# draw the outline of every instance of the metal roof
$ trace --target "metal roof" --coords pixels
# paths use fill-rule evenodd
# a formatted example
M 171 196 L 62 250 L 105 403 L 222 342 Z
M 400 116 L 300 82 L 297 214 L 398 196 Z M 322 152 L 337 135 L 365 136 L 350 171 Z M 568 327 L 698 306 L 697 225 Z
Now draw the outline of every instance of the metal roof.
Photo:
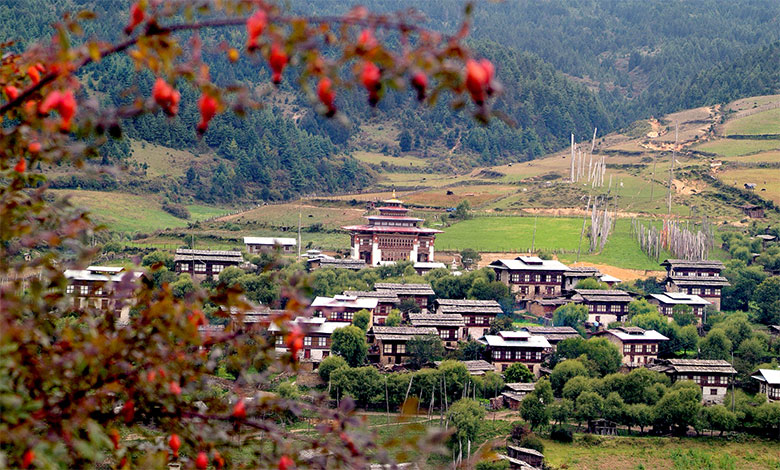
M 679 286 L 697 285 L 706 286 L 729 286 L 730 284 L 727 278 L 720 276 L 682 276 L 676 275 L 674 276 L 668 276 L 668 280 Z
M 387 291 L 402 295 L 436 295 L 430 284 L 414 283 L 405 284 L 397 283 L 376 283 L 373 288 L 377 291 Z
M 547 339 L 540 335 L 531 335 L 526 332 L 507 332 L 503 331 L 496 335 L 486 335 L 478 339 L 478 341 L 490 347 L 530 348 L 550 348 L 551 346 Z M 515 333 L 510 335 L 506 333 Z M 520 333 L 526 333 L 522 336 Z
M 306 317 L 300 316 L 295 318 L 290 324 L 296 325 L 303 329 L 305 333 L 330 335 L 337 329 L 352 325 L 350 322 L 330 321 L 320 317 Z M 281 327 L 275 323 L 271 323 L 268 330 L 272 332 L 280 331 Z
M 438 326 L 443 327 L 461 327 L 465 325 L 465 322 L 463 316 L 459 314 L 433 314 L 413 313 L 409 313 L 409 322 L 416 327 Z
M 430 269 L 445 268 L 446 270 L 446 266 L 444 263 L 438 262 L 415 262 L 413 266 L 416 269 Z
M 311 307 L 317 308 L 348 309 L 365 309 L 370 310 L 375 309 L 378 303 L 378 299 L 376 298 L 337 295 L 334 297 L 329 297 L 319 296 L 315 298 L 311 304 Z
M 772 369 L 759 369 L 757 373 L 751 376 L 751 378 L 764 382 L 771 385 L 780 385 L 780 370 Z
M 119 282 L 129 273 L 120 271 L 113 274 L 104 274 L 94 270 L 89 269 L 93 267 L 89 267 L 84 270 L 66 270 L 64 274 L 67 280 L 73 280 L 95 282 Z M 139 278 L 143 273 L 141 272 L 132 272 L 132 278 Z
M 640 328 L 620 327 L 621 328 L 609 329 L 596 334 L 611 334 L 624 342 L 639 341 L 666 341 L 669 339 L 655 330 L 644 330 Z
M 714 269 L 724 269 L 724 265 L 722 261 L 718 260 L 695 260 L 673 259 L 668 259 L 661 263 L 662 266 L 667 266 L 673 269 L 676 268 L 691 268 Z
M 342 229 L 349 231 L 377 232 L 392 233 L 410 233 L 429 234 L 442 233 L 441 230 L 417 227 L 391 226 L 360 225 L 353 225 L 351 226 L 343 226 Z
M 380 292 L 376 291 L 356 291 L 348 290 L 343 292 L 344 295 L 367 298 L 377 298 L 380 303 L 391 303 L 396 304 L 400 302 L 397 294 L 391 292 L 383 291 Z
M 294 238 L 263 237 L 256 237 L 246 236 L 243 238 L 246 245 L 264 245 L 273 246 L 277 245 L 286 246 L 296 246 L 298 241 Z
M 678 359 L 659 359 L 656 366 L 650 369 L 668 373 L 673 372 L 678 374 L 687 373 L 713 373 L 718 374 L 733 375 L 737 373 L 730 363 L 724 360 Z
M 568 267 L 562 263 L 556 260 L 543 260 L 537 257 L 526 257 L 522 256 L 515 259 L 500 259 L 490 263 L 490 267 L 501 269 L 506 269 L 514 271 L 522 270 L 541 271 L 560 271 L 562 272 L 569 271 Z
M 504 313 L 500 305 L 494 300 L 453 299 L 436 299 L 438 306 L 437 312 L 440 314 L 450 314 L 454 313 L 467 314 L 477 314 L 496 315 Z
M 535 389 L 536 383 L 520 383 L 514 382 L 516 383 L 505 383 L 505 387 L 513 391 L 520 392 L 533 392 Z
M 237 251 L 209 250 L 177 249 L 174 259 L 174 262 L 181 261 L 217 261 L 235 263 L 239 264 L 244 261 L 241 252 Z
M 396 340 L 405 341 L 410 339 L 415 336 L 421 336 L 434 335 L 438 336 L 438 329 L 431 327 L 418 327 L 400 326 L 396 327 L 384 326 L 373 326 L 369 331 L 377 340 Z
M 627 292 L 619 290 L 580 289 L 575 289 L 576 295 L 571 299 L 578 300 L 577 296 L 587 302 L 631 302 L 633 299 Z
M 685 305 L 700 305 L 704 306 L 712 304 L 710 302 L 697 295 L 672 292 L 664 292 L 666 293 L 655 294 L 651 294 L 651 297 L 664 304 Z

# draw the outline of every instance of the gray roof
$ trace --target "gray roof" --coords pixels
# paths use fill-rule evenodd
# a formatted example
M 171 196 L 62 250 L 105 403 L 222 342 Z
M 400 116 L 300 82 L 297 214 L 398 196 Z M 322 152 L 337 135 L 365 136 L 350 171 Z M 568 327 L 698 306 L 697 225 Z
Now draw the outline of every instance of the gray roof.
M 544 456 L 542 453 L 537 451 L 533 449 L 527 448 L 511 445 L 507 445 L 507 448 L 509 448 L 517 452 L 519 452 L 525 454 L 537 456 L 543 458 Z
M 364 260 L 345 259 L 327 258 L 314 258 L 307 260 L 307 263 L 314 263 L 319 262 L 320 268 L 348 269 L 359 270 L 366 268 L 367 266 Z
M 564 277 L 582 278 L 593 277 L 597 277 L 602 274 L 598 268 L 592 267 L 570 267 L 568 271 L 563 273 Z
M 720 276 L 683 276 L 675 275 L 673 276 L 668 276 L 667 279 L 676 285 L 681 286 L 694 286 L 698 285 L 703 286 L 729 286 L 730 284 L 727 278 Z
M 586 302 L 631 302 L 633 299 L 627 292 L 619 290 L 582 289 L 575 289 L 576 295 L 572 297 L 572 300 L 582 300 Z
M 545 348 L 552 348 L 546 337 L 539 335 L 531 335 L 530 333 L 522 331 L 515 332 L 505 331 L 501 331 L 496 335 L 486 335 L 478 339 L 479 342 L 490 347 Z
M 575 337 L 580 337 L 579 332 L 573 328 L 568 326 L 528 326 L 520 328 L 532 334 L 544 336 L 549 341 L 556 342 Z
M 465 361 L 459 361 L 465 365 L 470 375 L 484 375 L 485 372 L 495 372 L 495 366 L 488 362 L 484 360 L 469 360 Z M 436 361 L 435 363 L 437 367 L 444 361 Z
M 436 295 L 430 284 L 414 283 L 405 284 L 397 283 L 376 283 L 373 288 L 377 291 L 388 291 L 393 292 L 399 295 Z
M 277 245 L 284 246 L 296 246 L 298 241 L 294 238 L 270 237 L 256 237 L 246 236 L 243 238 L 245 245 L 256 245 L 273 246 Z
M 241 252 L 237 251 L 210 250 L 177 249 L 174 259 L 174 262 L 185 261 L 201 261 L 224 262 L 240 264 L 244 262 Z
M 695 260 L 673 259 L 667 259 L 660 265 L 675 268 L 688 268 L 711 269 L 724 269 L 724 265 L 722 261 L 718 260 Z
M 413 313 L 409 313 L 408 316 L 411 324 L 416 327 L 425 327 L 429 326 L 436 327 L 461 327 L 465 325 L 465 322 L 463 316 L 459 314 L 433 314 Z
M 704 306 L 709 305 L 712 303 L 697 295 L 673 292 L 667 292 L 659 294 L 650 294 L 651 298 L 657 300 L 661 303 L 675 305 L 679 304 L 684 305 L 693 305 L 697 306 L 700 305 Z
M 752 378 L 766 383 L 772 385 L 780 385 L 780 370 L 772 369 L 759 369 L 756 373 L 751 376 Z
M 369 331 L 377 340 L 400 340 L 405 341 L 410 339 L 415 336 L 438 335 L 436 328 L 430 327 L 418 327 L 400 326 L 396 327 L 386 326 L 373 326 Z
M 728 361 L 722 360 L 679 359 L 659 359 L 655 366 L 650 369 L 668 373 L 672 372 L 680 374 L 685 373 L 714 373 L 732 375 L 738 373 Z
M 377 298 L 380 303 L 391 303 L 396 304 L 400 302 L 397 294 L 390 292 L 384 291 L 380 292 L 374 291 L 356 291 L 348 290 L 343 292 L 344 295 L 351 296 L 369 298 Z
M 533 392 L 535 389 L 536 383 L 506 383 L 505 386 L 509 389 L 516 392 Z
M 597 334 L 611 334 L 624 342 L 639 341 L 666 341 L 669 339 L 655 330 L 646 330 L 636 327 L 620 327 L 612 329 L 604 330 Z
M 497 315 L 503 313 L 500 305 L 494 300 L 451 299 L 437 299 L 438 308 L 437 312 L 441 314 L 457 313 L 464 314 L 490 314 Z

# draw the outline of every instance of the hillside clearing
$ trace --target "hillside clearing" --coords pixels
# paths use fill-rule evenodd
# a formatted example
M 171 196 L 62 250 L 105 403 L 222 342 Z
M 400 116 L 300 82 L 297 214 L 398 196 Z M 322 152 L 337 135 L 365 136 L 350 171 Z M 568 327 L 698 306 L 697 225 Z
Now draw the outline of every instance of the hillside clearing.
M 479 217 L 460 222 L 449 227 L 437 237 L 436 246 L 438 250 L 461 250 L 467 248 L 491 252 L 529 252 L 533 246 L 538 250 L 576 250 L 582 224 L 582 220 L 577 218 L 562 218 L 540 217 L 536 218 L 536 235 L 534 244 L 534 217 Z
M 727 121 L 723 128 L 723 133 L 727 135 L 748 135 L 771 134 L 780 134 L 780 108 L 776 108 L 739 118 Z
M 751 168 L 747 169 L 737 169 L 724 171 L 720 175 L 720 179 L 726 184 L 741 188 L 744 188 L 744 184 L 749 183 L 756 184 L 755 192 L 764 198 L 773 200 L 776 203 L 780 203 L 780 169 L 776 168 Z
M 732 157 L 752 154 L 758 152 L 770 150 L 780 149 L 780 141 L 776 140 L 720 139 L 710 141 L 697 145 L 693 148 L 700 151 L 713 153 L 725 157 Z

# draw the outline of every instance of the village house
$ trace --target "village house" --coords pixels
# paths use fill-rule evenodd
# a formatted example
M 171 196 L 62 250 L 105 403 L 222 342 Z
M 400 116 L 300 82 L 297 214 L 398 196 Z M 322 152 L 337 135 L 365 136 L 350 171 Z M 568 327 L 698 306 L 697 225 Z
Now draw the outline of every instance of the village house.
M 345 269 L 354 271 L 358 271 L 366 268 L 367 266 L 364 260 L 341 259 L 330 257 L 326 257 L 315 257 L 307 259 L 306 263 L 308 271 L 311 271 L 322 268 L 339 269 Z
M 350 233 L 351 241 L 351 258 L 356 260 L 360 259 L 372 266 L 377 266 L 384 263 L 401 261 L 422 262 L 434 261 L 434 252 L 435 235 L 442 231 L 419 226 L 423 219 L 408 216 L 409 209 L 403 207 L 402 201 L 397 200 L 394 191 L 392 199 L 384 201 L 382 206 L 378 208 L 379 215 L 369 215 L 367 224 L 341 227 Z
M 483 376 L 487 372 L 495 372 L 495 367 L 490 363 L 484 360 L 474 360 L 458 361 L 465 366 L 470 376 Z M 443 361 L 435 361 L 434 363 L 438 368 Z
M 403 284 L 401 283 L 376 283 L 374 286 L 374 291 L 394 294 L 398 297 L 400 302 L 411 299 L 415 302 L 422 312 L 426 312 L 429 307 L 429 303 L 435 294 L 430 284 L 416 283 Z
M 534 449 L 526 448 L 513 445 L 507 445 L 507 456 L 501 455 L 502 458 L 509 461 L 509 470 L 531 470 L 544 468 L 544 455 L 540 452 Z
M 440 337 L 446 348 L 456 348 L 458 343 L 465 335 L 465 324 L 463 316 L 459 314 L 446 314 L 408 313 L 409 323 L 415 327 L 431 327 L 436 328 Z
M 373 324 L 379 325 L 383 325 L 393 309 L 397 309 L 401 301 L 395 293 L 384 291 L 379 292 L 375 291 L 345 291 L 342 293 L 346 296 L 352 296 L 360 298 L 373 298 L 377 299 L 377 305 L 374 311 L 373 320 Z
M 496 273 L 497 279 L 509 286 L 511 292 L 517 294 L 521 306 L 525 307 L 525 301 L 532 299 L 557 297 L 561 295 L 563 283 L 563 274 L 569 270 L 567 266 L 556 260 L 544 260 L 535 256 L 521 256 L 510 260 L 504 259 L 496 260 L 489 265 Z
M 143 274 L 139 272 L 129 272 L 123 267 L 97 266 L 90 266 L 83 270 L 66 270 L 64 274 L 67 281 L 66 292 L 71 297 L 73 306 L 78 309 L 92 308 L 113 311 L 117 317 L 118 323 L 128 323 L 131 304 L 125 301 L 132 294 L 126 289 L 116 289 L 117 285 L 126 280 L 133 284 Z
M 349 322 L 330 321 L 320 317 L 297 317 L 292 324 L 302 329 L 305 335 L 303 339 L 303 344 L 302 348 L 298 353 L 299 359 L 317 364 L 330 355 L 331 341 L 331 336 L 336 329 L 351 325 Z M 275 336 L 275 351 L 285 353 L 289 351 L 284 337 L 280 332 L 280 327 L 275 323 L 271 323 L 269 327 L 269 332 Z
M 775 402 L 780 401 L 780 370 L 774 369 L 760 369 L 750 377 L 759 382 L 759 393 L 765 394 L 769 402 Z
M 501 331 L 496 335 L 485 335 L 477 340 L 485 345 L 490 358 L 495 367 L 497 372 L 503 372 L 511 365 L 518 362 L 523 363 L 538 376 L 540 371 L 541 365 L 547 353 L 551 352 L 552 348 L 548 341 L 543 336 L 533 335 L 525 331 Z
M 654 330 L 646 330 L 636 327 L 618 327 L 613 329 L 603 330 L 595 334 L 605 337 L 609 341 L 617 346 L 621 353 L 622 357 L 622 364 L 629 369 L 646 366 L 654 362 L 657 358 L 660 343 L 670 339 Z
M 352 322 L 355 313 L 362 310 L 367 310 L 372 316 L 378 304 L 378 298 L 362 297 L 347 295 L 337 295 L 333 297 L 318 296 L 312 302 L 310 306 L 314 311 L 313 316 L 325 318 L 329 321 L 339 321 Z M 368 324 L 371 325 L 371 319 Z
M 491 322 L 499 315 L 503 313 L 501 306 L 494 300 L 451 299 L 436 299 L 436 314 L 459 314 L 463 316 L 465 323 L 465 335 L 461 338 L 465 340 L 469 338 L 475 339 L 485 335 L 489 331 Z
M 692 380 L 702 388 L 702 402 L 706 404 L 717 403 L 722 403 L 730 383 L 730 378 L 738 373 L 729 362 L 722 360 L 678 359 L 657 359 L 655 365 L 649 367 L 649 369 L 667 374 L 673 382 L 684 380 Z
M 367 332 L 367 340 L 369 344 L 368 356 L 371 361 L 382 365 L 397 364 L 402 364 L 408 361 L 407 345 L 408 341 L 415 337 L 433 335 L 438 336 L 438 331 L 433 327 L 420 328 L 409 326 L 400 326 L 396 327 L 382 326 L 374 326 Z
M 569 326 L 525 326 L 520 329 L 526 331 L 533 335 L 543 336 L 549 342 L 553 349 L 557 348 L 558 343 L 566 339 L 576 338 L 581 337 L 580 333 L 575 329 Z
M 230 266 L 240 266 L 245 263 L 241 252 L 237 251 L 221 251 L 207 250 L 185 249 L 177 249 L 174 257 L 175 271 L 178 273 L 187 273 L 195 280 L 201 281 L 206 279 L 213 280 L 217 280 L 220 272 Z
M 252 237 L 248 236 L 243 238 L 246 248 L 248 253 L 253 254 L 268 253 L 273 252 L 277 249 L 283 253 L 287 254 L 291 254 L 295 253 L 297 246 L 297 240 L 293 238 L 261 237 Z
M 727 279 L 719 274 L 724 268 L 723 262 L 716 260 L 706 260 L 694 261 L 678 259 L 667 259 L 661 265 L 667 269 L 667 277 L 665 281 L 665 291 L 670 292 L 678 292 L 701 296 L 710 302 L 716 310 L 720 311 L 721 297 L 721 289 L 730 285 Z
M 554 313 L 556 309 L 571 302 L 570 298 L 564 297 L 555 297 L 557 298 L 541 299 L 534 299 L 526 301 L 526 310 L 531 314 L 539 318 L 544 318 L 547 323 L 552 323 Z
M 769 331 L 772 336 L 780 336 L 780 325 L 770 325 L 769 327 Z
M 750 218 L 764 218 L 764 210 L 761 206 L 750 203 L 747 203 L 740 206 L 740 208 L 744 214 Z
M 647 298 L 648 302 L 658 306 L 659 313 L 666 316 L 671 319 L 674 312 L 674 308 L 678 305 L 685 305 L 691 308 L 691 312 L 698 318 L 698 323 L 701 324 L 706 320 L 706 307 L 712 303 L 697 295 L 677 292 L 665 292 L 660 294 L 652 294 Z
M 610 323 L 623 321 L 623 319 L 628 313 L 628 305 L 633 299 L 627 292 L 620 290 L 575 289 L 575 295 L 571 297 L 571 301 L 585 305 L 588 309 L 588 318 L 587 323 L 593 325 L 609 325 Z
M 568 271 L 563 273 L 563 285 L 562 287 L 564 292 L 572 292 L 579 282 L 589 278 L 598 279 L 602 274 L 597 267 L 587 267 L 584 266 L 580 267 L 569 267 Z
M 445 269 L 448 267 L 444 263 L 428 261 L 429 262 L 415 262 L 413 266 L 417 274 L 422 276 L 426 274 L 435 269 Z
M 512 410 L 519 410 L 521 402 L 527 394 L 532 393 L 535 389 L 536 383 L 506 383 L 505 386 L 506 390 L 501 393 L 501 397 L 503 401 L 503 406 Z

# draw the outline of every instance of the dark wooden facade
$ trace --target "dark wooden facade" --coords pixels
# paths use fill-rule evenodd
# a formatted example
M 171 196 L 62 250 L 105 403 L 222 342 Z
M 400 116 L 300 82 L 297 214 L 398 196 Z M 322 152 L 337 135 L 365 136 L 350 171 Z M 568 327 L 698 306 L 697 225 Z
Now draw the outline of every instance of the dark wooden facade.
M 230 266 L 241 266 L 244 262 L 243 255 L 238 251 L 221 251 L 209 250 L 177 249 L 174 259 L 175 269 L 176 273 L 188 273 L 194 280 L 218 279 L 219 273 L 226 268 Z

